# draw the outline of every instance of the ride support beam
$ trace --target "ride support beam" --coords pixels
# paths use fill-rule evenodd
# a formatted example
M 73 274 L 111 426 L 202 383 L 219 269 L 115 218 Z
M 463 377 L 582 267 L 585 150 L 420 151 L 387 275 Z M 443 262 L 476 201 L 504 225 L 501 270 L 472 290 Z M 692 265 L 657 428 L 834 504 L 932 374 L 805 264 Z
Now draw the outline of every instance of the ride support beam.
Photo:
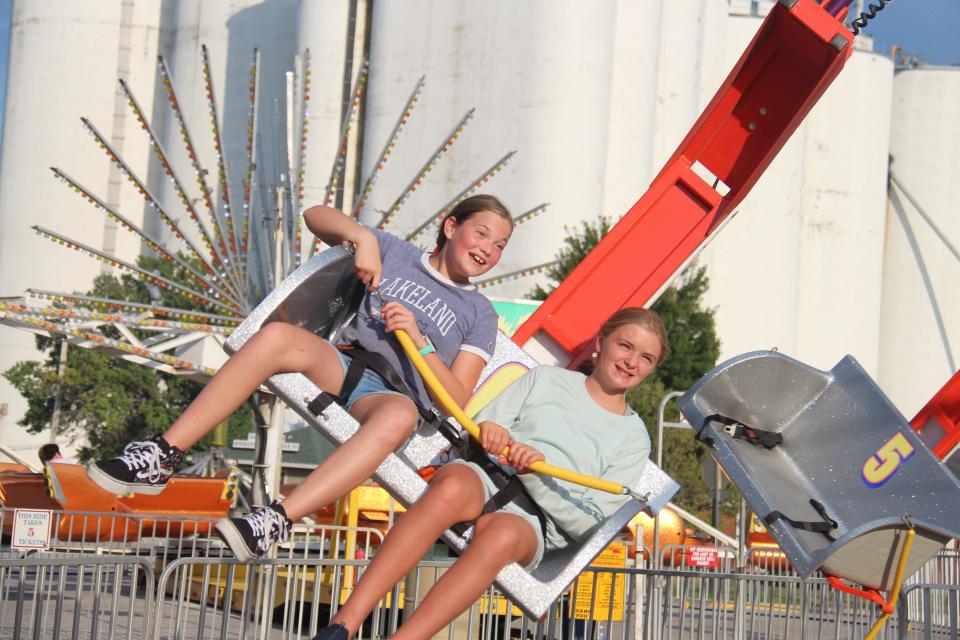
M 637 203 L 627 213 L 513 336 L 514 341 L 543 363 L 576 366 L 592 348 L 592 341 L 600 324 L 615 311 L 626 306 L 645 306 L 667 285 L 743 199 L 783 145 L 837 75 L 852 52 L 852 33 L 813 0 L 781 0 L 770 12 L 750 44 L 689 133 Z
M 960 372 L 956 372 L 911 421 L 911 426 L 940 460 L 945 460 L 960 447 Z

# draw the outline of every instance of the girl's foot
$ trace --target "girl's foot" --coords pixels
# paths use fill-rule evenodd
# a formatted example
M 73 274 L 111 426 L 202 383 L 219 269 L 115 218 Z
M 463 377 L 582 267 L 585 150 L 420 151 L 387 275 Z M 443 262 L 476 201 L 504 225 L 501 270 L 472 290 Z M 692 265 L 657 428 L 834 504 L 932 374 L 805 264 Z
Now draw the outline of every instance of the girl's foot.
M 319 631 L 317 635 L 312 638 L 312 640 L 349 640 L 350 635 L 346 628 L 342 624 L 336 623 L 327 626 Z
M 222 519 L 216 525 L 216 531 L 232 551 L 236 558 L 245 562 L 261 557 L 268 552 L 274 543 L 282 542 L 289 538 L 293 523 L 287 516 L 282 506 L 277 501 L 243 517 Z
M 132 492 L 136 493 L 154 495 L 161 493 L 165 487 L 168 480 L 183 457 L 183 451 L 168 443 L 159 435 L 147 441 L 133 441 L 126 445 L 122 454 L 115 458 L 97 461 L 87 468 L 87 475 L 91 480 L 106 491 L 119 495 Z

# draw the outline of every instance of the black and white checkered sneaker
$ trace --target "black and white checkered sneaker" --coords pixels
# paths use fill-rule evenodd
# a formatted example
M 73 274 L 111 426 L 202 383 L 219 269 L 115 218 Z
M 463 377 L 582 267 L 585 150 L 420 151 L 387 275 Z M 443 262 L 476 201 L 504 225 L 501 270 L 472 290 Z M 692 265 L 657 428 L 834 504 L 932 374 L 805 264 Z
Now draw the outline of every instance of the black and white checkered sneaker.
M 242 517 L 222 519 L 216 525 L 216 531 L 229 547 L 237 559 L 246 562 L 261 557 L 267 553 L 274 543 L 283 542 L 289 538 L 293 523 L 287 516 L 282 506 L 276 501 L 270 505 L 263 507 L 251 514 Z
M 183 451 L 167 443 L 160 435 L 145 441 L 134 441 L 127 444 L 121 455 L 115 458 L 97 461 L 88 467 L 87 474 L 92 481 L 106 491 L 119 495 L 127 493 L 136 493 L 154 495 L 161 493 L 183 456 Z

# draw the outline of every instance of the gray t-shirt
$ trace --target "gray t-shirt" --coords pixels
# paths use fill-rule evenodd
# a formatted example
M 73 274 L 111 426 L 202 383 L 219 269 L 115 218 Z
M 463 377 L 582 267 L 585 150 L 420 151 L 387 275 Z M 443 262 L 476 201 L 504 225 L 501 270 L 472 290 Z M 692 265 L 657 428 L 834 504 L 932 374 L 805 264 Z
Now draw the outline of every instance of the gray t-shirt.
M 533 369 L 510 385 L 476 416 L 475 422 L 490 421 L 509 429 L 512 439 L 531 446 L 543 453 L 547 463 L 631 487 L 638 482 L 651 450 L 650 440 L 641 418 L 630 409 L 625 415 L 618 415 L 601 408 L 587 393 L 584 374 L 549 366 L 541 366 Z M 519 476 L 524 487 L 546 516 L 547 526 L 544 535 L 547 550 L 564 547 L 572 540 L 584 540 L 597 524 L 614 513 L 626 500 L 625 496 L 612 494 L 536 473 L 527 473 Z
M 410 243 L 379 229 L 371 229 L 378 239 L 383 270 L 379 290 L 386 302 L 398 301 L 413 311 L 422 334 L 429 337 L 443 362 L 450 367 L 460 350 L 478 354 L 486 363 L 491 358 L 495 347 L 498 319 L 491 303 L 472 284 L 458 284 L 446 278 L 428 263 L 428 255 Z M 366 293 L 354 320 L 342 332 L 337 344 L 358 343 L 366 349 L 384 355 L 403 377 L 409 388 L 416 393 L 418 402 L 425 407 L 432 404 L 422 380 L 395 337 L 386 335 L 384 322 L 380 314 L 381 303 L 378 296 Z

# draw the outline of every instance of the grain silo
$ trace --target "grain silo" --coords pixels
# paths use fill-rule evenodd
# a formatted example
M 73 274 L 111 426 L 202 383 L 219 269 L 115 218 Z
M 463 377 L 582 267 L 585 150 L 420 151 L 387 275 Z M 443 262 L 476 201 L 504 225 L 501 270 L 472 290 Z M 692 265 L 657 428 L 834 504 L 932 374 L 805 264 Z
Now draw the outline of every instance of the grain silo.
M 898 71 L 894 80 L 891 125 L 891 186 L 884 268 L 879 377 L 881 385 L 908 419 L 913 416 L 955 372 L 960 350 L 960 290 L 957 286 L 960 264 L 957 252 L 960 245 L 960 222 L 956 216 L 960 197 L 960 183 L 955 175 L 960 153 L 960 69 L 953 67 L 920 67 Z
M 870 373 L 876 373 L 887 147 L 892 61 L 870 51 L 856 50 L 843 71 L 774 160 L 732 220 L 705 252 L 701 263 L 707 265 L 711 283 L 707 302 L 716 308 L 717 328 L 722 341 L 721 359 L 750 350 L 775 347 L 815 366 L 829 368 L 846 353 L 854 354 Z M 731 15 L 728 37 L 728 66 L 733 64 L 759 26 L 760 18 L 747 15 Z
M 50 166 L 56 166 L 135 222 L 143 221 L 143 204 L 81 124 L 79 116 L 86 116 L 107 141 L 130 159 L 146 161 L 147 147 L 117 85 L 117 78 L 151 79 L 142 85 L 141 99 L 152 104 L 154 60 L 164 36 L 162 2 L 81 3 L 65 1 L 51 2 L 15 2 L 12 15 L 3 148 L 0 163 L 0 296 L 19 296 L 29 287 L 71 292 L 90 288 L 101 264 L 38 236 L 30 228 L 33 224 L 51 229 L 98 249 L 130 260 L 140 253 L 140 241 L 119 229 L 52 176 Z M 0 441 L 29 450 L 34 447 L 15 423 L 25 410 L 24 400 L 4 379 L 0 379 L 0 403 L 8 403 L 8 413 L 0 428 Z M 0 370 L 7 370 L 15 361 L 38 358 L 32 335 L 4 327 L 0 332 Z

